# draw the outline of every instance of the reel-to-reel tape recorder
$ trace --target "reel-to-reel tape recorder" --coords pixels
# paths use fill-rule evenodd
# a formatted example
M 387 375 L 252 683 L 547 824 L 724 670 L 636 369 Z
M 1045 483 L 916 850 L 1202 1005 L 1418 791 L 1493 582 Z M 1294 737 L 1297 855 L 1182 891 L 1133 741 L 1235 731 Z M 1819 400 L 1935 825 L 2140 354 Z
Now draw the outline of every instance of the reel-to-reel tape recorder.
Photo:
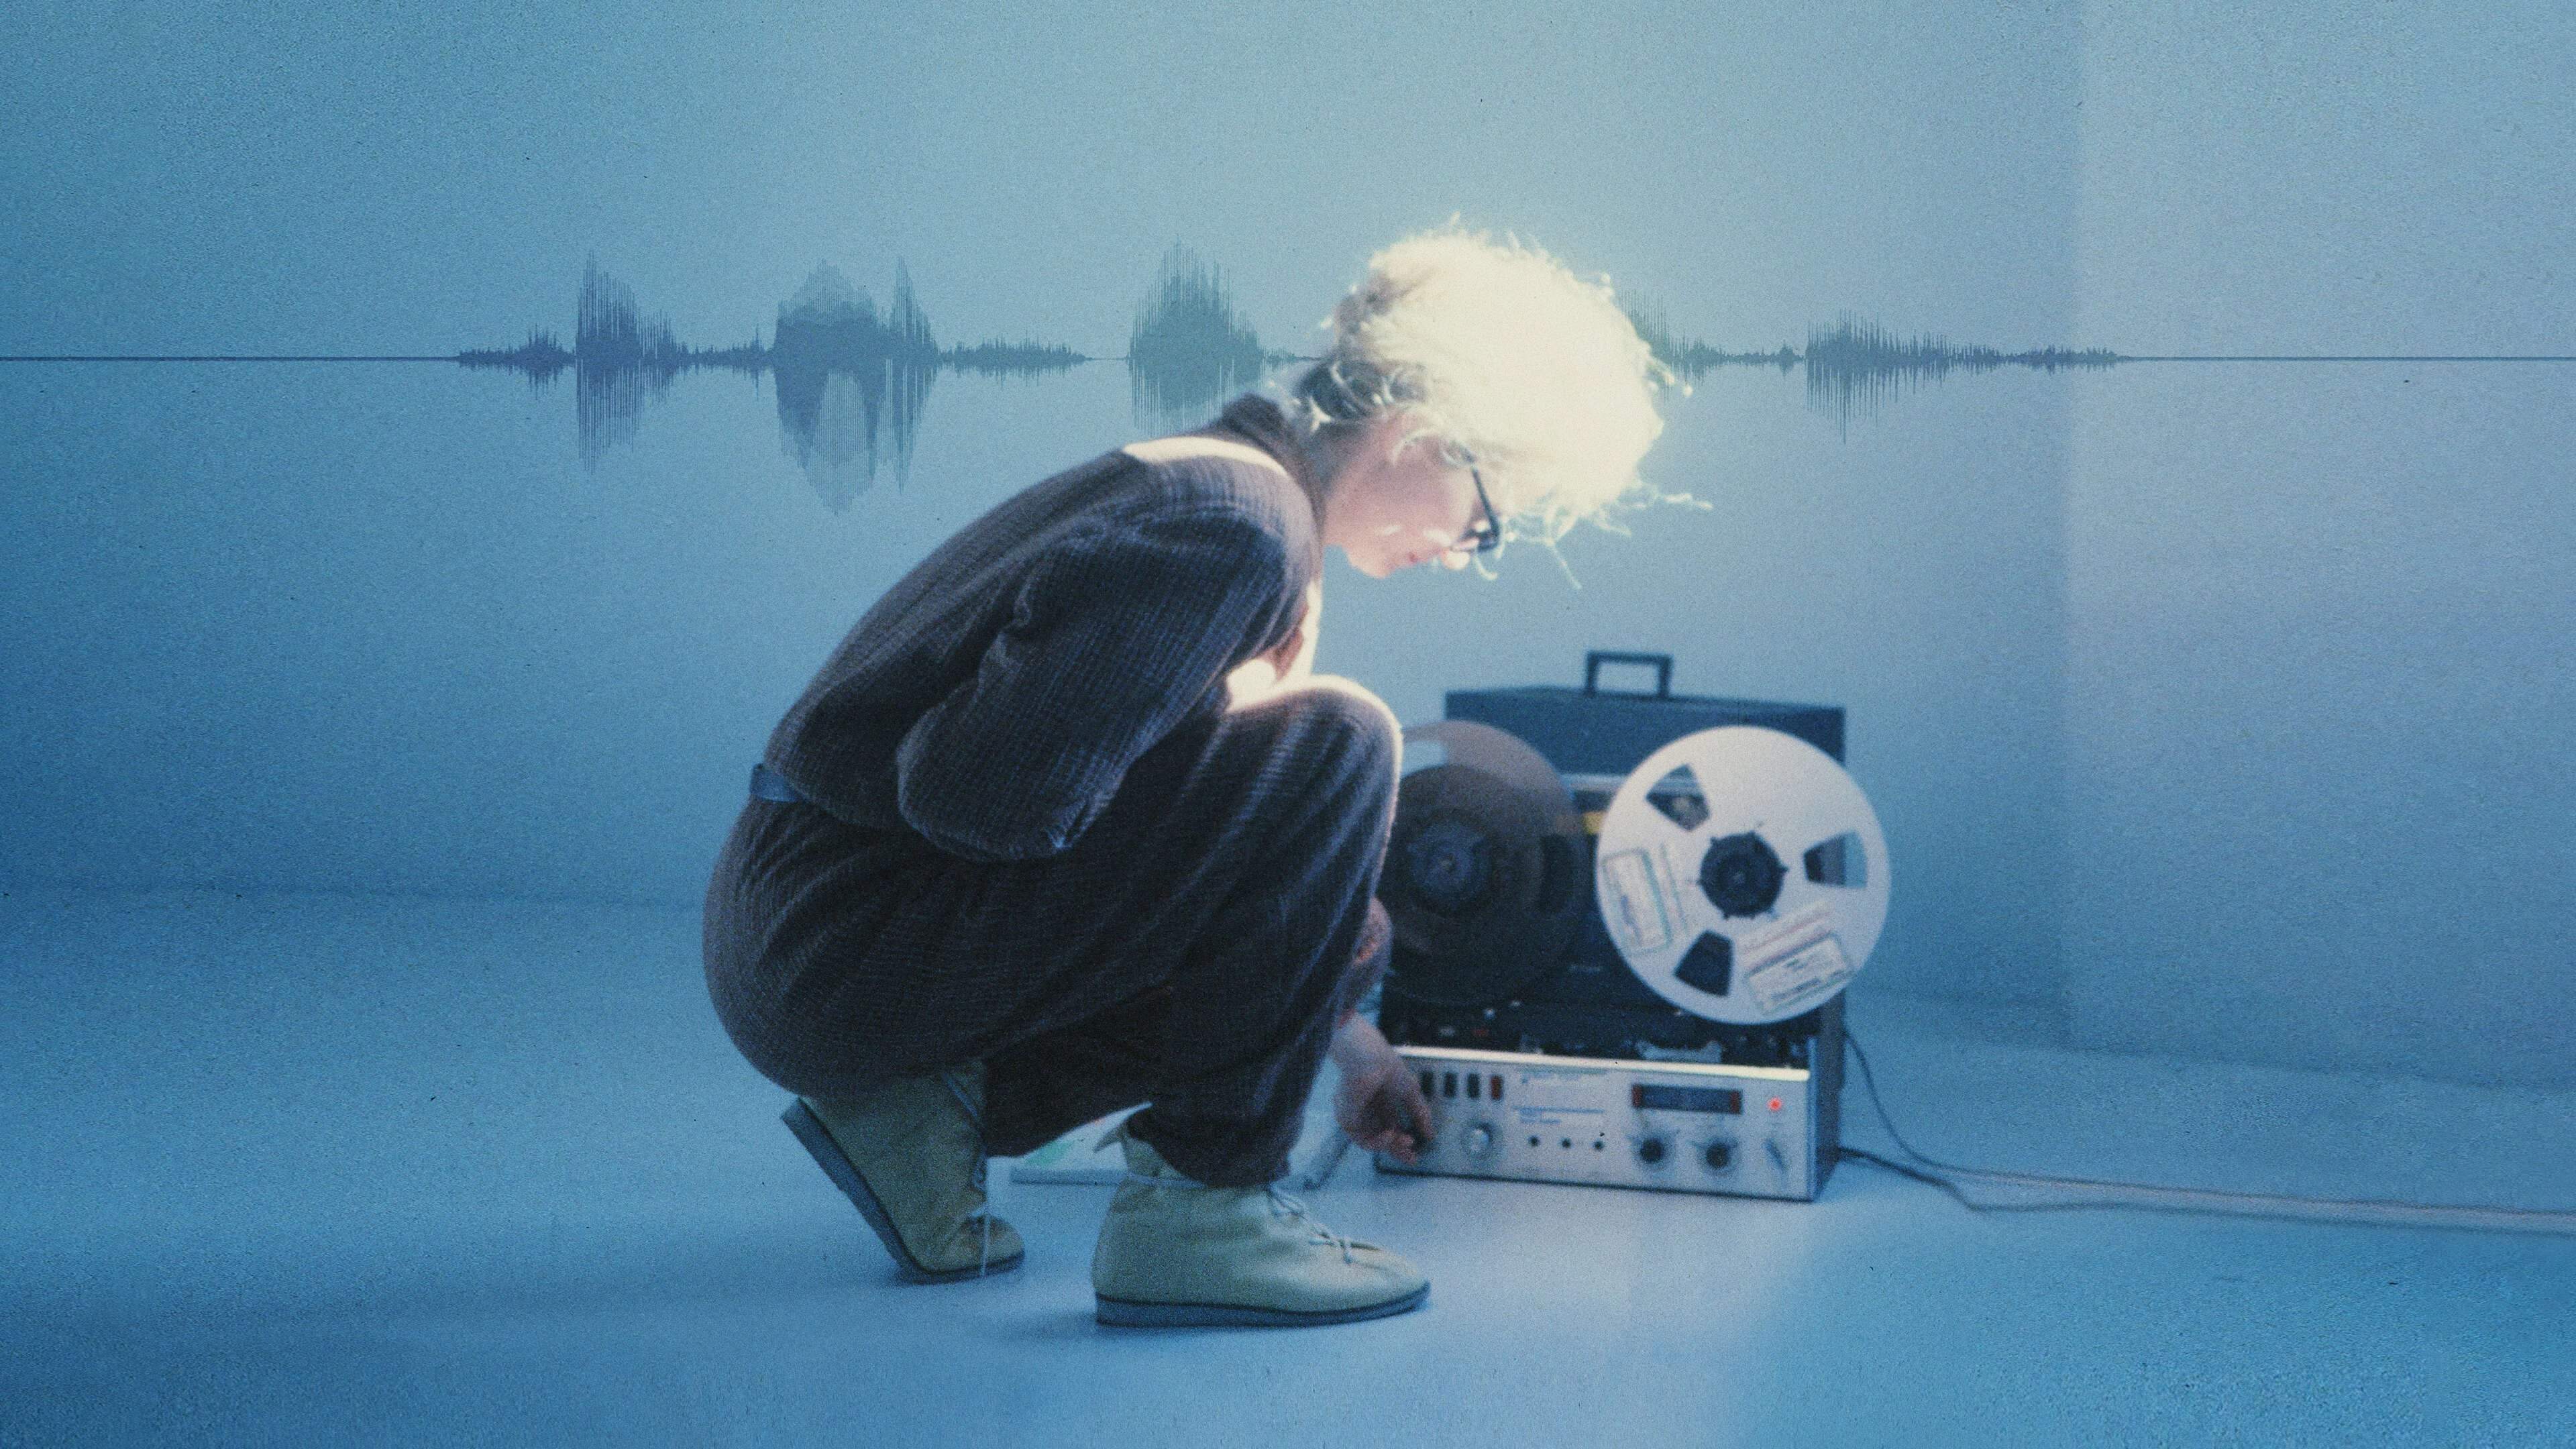
M 1889 884 L 1883 835 L 1867 800 L 1843 770 L 1840 708 L 1672 695 L 1670 656 L 1591 652 L 1582 690 L 1544 687 L 1449 692 L 1443 721 L 1406 731 L 1407 763 L 1379 892 L 1396 926 L 1378 1024 L 1414 1068 L 1435 1112 L 1434 1138 L 1411 1166 L 1380 1154 L 1380 1170 L 1624 1186 L 1812 1200 L 1833 1168 L 1838 1143 L 1844 985 L 1865 963 L 1884 921 Z M 1654 694 L 1602 690 L 1606 664 L 1653 665 Z

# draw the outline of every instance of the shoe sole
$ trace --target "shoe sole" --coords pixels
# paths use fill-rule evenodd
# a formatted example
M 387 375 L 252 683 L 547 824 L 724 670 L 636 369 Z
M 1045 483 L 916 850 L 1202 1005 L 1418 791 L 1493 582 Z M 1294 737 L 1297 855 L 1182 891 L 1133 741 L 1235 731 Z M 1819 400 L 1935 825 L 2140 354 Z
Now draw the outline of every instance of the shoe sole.
M 1147 1303 L 1096 1295 L 1098 1323 L 1126 1327 L 1193 1327 L 1216 1326 L 1274 1327 L 1324 1326 L 1391 1316 L 1415 1309 L 1427 1300 L 1428 1284 L 1409 1294 L 1381 1303 L 1340 1310 L 1299 1311 L 1228 1305 Z
M 905 1280 L 916 1283 L 950 1282 L 1007 1272 L 1020 1266 L 1024 1260 L 1024 1251 L 979 1267 L 939 1270 L 923 1266 L 907 1251 L 885 1208 L 815 1114 L 798 1098 L 782 1112 L 782 1120 L 834 1184 L 842 1190 L 883 1243 Z

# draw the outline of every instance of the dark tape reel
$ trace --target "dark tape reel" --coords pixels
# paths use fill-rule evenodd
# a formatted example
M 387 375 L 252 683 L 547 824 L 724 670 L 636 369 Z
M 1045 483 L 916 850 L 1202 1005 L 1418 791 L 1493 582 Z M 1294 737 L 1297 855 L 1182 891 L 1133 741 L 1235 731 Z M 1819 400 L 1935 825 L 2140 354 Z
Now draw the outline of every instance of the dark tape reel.
M 1439 1005 L 1472 1006 L 1506 1001 L 1561 961 L 1579 924 L 1585 900 L 1581 843 L 1572 821 L 1549 801 L 1482 769 L 1454 764 L 1426 768 L 1403 778 L 1379 893 L 1396 927 L 1389 986 L 1412 998 Z

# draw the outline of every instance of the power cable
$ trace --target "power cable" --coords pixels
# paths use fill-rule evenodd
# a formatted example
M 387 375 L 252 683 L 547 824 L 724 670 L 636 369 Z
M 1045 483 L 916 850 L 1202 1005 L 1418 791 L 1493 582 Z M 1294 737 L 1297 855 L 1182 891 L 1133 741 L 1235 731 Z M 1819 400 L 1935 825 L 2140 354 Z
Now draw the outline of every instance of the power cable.
M 1945 1162 L 1917 1151 L 1897 1130 L 1879 1094 L 1872 1067 L 1858 1039 L 1846 1028 L 1845 1043 L 1858 1063 L 1871 1103 L 1892 1141 L 1920 1168 L 1856 1148 L 1840 1147 L 1837 1156 L 1866 1162 L 1941 1188 L 1976 1214 L 2115 1208 L 2191 1213 L 2200 1212 L 2388 1226 L 2428 1227 L 2576 1236 L 2576 1210 L 2544 1210 L 2482 1206 L 2425 1204 L 2387 1200 L 2345 1200 L 2220 1191 L 1990 1170 Z M 2037 1203 L 1996 1203 L 1973 1200 L 1956 1179 L 2070 1193 L 2069 1200 Z

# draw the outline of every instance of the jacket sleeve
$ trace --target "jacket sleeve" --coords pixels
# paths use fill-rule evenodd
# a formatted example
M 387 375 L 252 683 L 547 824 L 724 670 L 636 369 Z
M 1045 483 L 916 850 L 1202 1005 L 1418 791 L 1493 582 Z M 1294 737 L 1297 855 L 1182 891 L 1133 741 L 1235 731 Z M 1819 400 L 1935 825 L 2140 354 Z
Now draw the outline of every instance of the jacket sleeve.
M 1284 608 L 1285 544 L 1241 511 L 1205 509 L 1106 522 L 1053 546 L 1021 583 L 1010 615 L 969 678 L 907 729 L 896 754 L 896 803 L 905 820 L 943 851 L 981 861 L 1028 861 L 1068 849 L 1111 800 L 1133 760 L 1171 731 L 1219 684 L 1229 667 L 1267 642 Z

